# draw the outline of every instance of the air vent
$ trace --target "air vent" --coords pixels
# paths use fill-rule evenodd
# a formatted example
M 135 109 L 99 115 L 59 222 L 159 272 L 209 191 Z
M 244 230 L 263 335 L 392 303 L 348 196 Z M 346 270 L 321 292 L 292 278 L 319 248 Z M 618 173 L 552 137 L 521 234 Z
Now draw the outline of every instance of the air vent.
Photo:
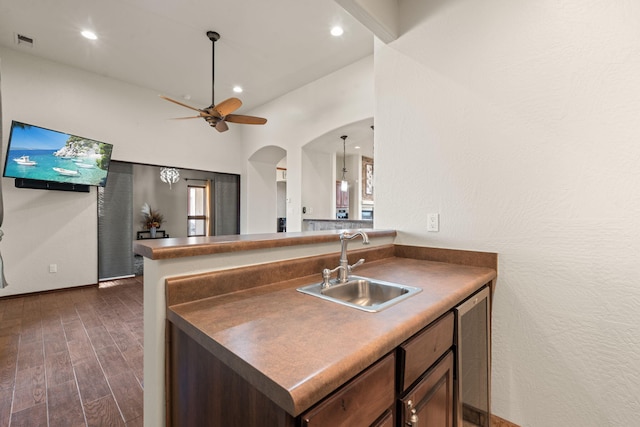
M 15 43 L 20 46 L 27 47 L 33 47 L 34 43 L 34 39 L 31 37 L 24 35 L 23 34 L 15 33 Z

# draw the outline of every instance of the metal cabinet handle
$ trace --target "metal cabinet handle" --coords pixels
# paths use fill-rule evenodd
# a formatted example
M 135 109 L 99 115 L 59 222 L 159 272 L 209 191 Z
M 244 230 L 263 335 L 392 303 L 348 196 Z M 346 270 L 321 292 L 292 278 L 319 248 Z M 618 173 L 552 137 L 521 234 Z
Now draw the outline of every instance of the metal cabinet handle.
M 407 407 L 411 414 L 409 418 L 407 425 L 413 427 L 418 427 L 418 423 L 419 419 L 417 415 L 417 410 L 413 407 L 413 403 L 411 400 L 407 401 Z

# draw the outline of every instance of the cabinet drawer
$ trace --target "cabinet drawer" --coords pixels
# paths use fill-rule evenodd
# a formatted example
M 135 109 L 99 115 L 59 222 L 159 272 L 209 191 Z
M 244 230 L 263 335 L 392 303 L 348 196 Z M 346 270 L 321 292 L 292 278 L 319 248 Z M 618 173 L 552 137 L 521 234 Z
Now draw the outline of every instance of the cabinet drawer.
M 453 313 L 449 313 L 417 334 L 399 347 L 399 374 L 398 388 L 401 393 L 415 381 L 453 345 L 454 327 L 454 317 Z
M 303 427 L 350 426 L 369 426 L 381 416 L 388 408 L 392 407 L 395 398 L 393 384 L 394 378 L 395 356 L 391 353 L 373 365 L 348 383 L 342 388 L 306 413 L 301 416 Z

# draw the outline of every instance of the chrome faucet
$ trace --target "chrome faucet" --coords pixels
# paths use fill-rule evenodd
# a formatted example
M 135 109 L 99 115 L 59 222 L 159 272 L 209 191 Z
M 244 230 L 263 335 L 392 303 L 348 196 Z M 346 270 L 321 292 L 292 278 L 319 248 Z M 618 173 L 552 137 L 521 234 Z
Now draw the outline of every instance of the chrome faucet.
M 346 283 L 352 270 L 356 267 L 363 264 L 365 260 L 361 259 L 351 266 L 348 264 L 347 251 L 347 246 L 348 240 L 352 240 L 358 236 L 362 237 L 364 246 L 365 245 L 369 244 L 369 239 L 367 234 L 364 231 L 360 230 L 352 234 L 346 231 L 345 231 L 340 234 L 341 246 L 341 251 L 339 263 L 340 265 L 332 270 L 325 268 L 323 271 L 323 281 L 322 288 L 326 288 L 330 286 L 330 275 L 337 270 L 338 272 L 336 283 Z

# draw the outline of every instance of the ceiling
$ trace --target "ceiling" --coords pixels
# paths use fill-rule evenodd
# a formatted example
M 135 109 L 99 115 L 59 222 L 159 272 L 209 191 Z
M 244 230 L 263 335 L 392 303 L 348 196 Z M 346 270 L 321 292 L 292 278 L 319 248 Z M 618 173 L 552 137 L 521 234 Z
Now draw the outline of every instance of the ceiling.
M 217 31 L 222 37 L 216 44 L 216 74 L 215 91 L 216 103 L 231 96 L 240 97 L 244 104 L 240 113 L 267 102 L 373 53 L 373 34 L 332 0 L 251 0 L 233 1 L 211 0 L 0 0 L 0 45 L 147 88 L 200 107 L 211 104 L 211 42 L 206 35 L 207 30 Z M 34 39 L 33 47 L 15 43 L 17 33 Z M 90 29 L 98 35 L 98 40 L 91 41 L 79 36 L 83 29 Z M 335 25 L 342 25 L 345 31 L 341 37 L 330 36 L 330 29 Z M 245 89 L 241 95 L 234 95 L 231 88 L 239 84 Z
M 199 108 L 207 107 L 211 102 L 211 42 L 205 33 L 212 29 L 222 36 L 215 46 L 215 102 L 234 96 L 242 100 L 241 114 L 354 62 L 373 53 L 373 34 L 333 0 L 251 0 L 233 1 L 211 0 L 0 0 L 0 45 L 153 90 Z M 324 140 L 313 141 L 316 149 L 325 144 L 325 151 L 341 150 L 339 136 L 329 132 Z M 359 131 L 372 137 L 367 141 L 359 138 L 358 145 L 365 147 L 363 154 L 372 156 L 373 137 L 368 123 Z M 89 28 L 99 36 L 94 42 L 81 37 L 80 32 Z M 344 34 L 338 37 L 330 36 L 330 30 L 335 24 L 344 27 Z M 33 45 L 16 42 L 18 34 L 34 39 Z M 349 138 L 347 146 L 348 153 L 354 153 L 355 138 Z M 234 85 L 241 85 L 245 91 L 239 95 L 231 92 Z M 356 132 L 352 125 L 347 129 L 334 130 L 339 134 Z M 183 110 L 176 106 L 176 115 L 182 114 Z

